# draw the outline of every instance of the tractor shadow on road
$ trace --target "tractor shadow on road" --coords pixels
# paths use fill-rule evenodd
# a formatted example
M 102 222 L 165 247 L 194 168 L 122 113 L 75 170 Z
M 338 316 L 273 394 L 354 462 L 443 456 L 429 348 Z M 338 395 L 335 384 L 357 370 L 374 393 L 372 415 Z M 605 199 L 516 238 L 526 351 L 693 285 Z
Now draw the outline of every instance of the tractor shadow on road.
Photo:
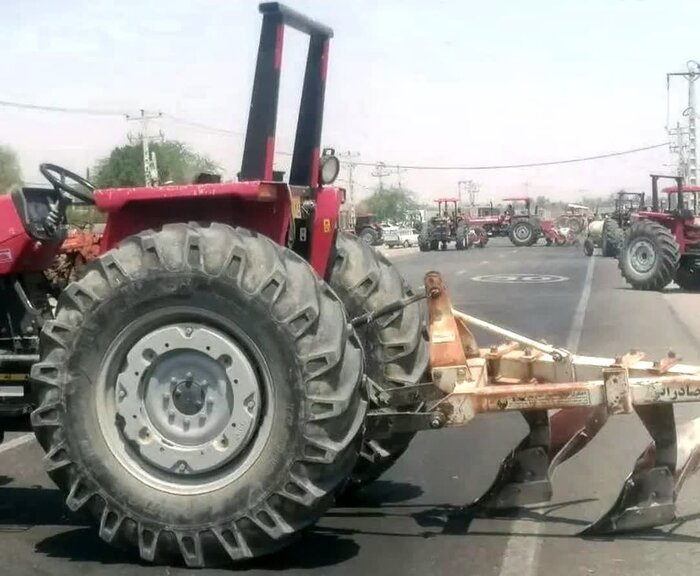
M 596 498 L 585 498 L 501 512 L 495 514 L 473 506 L 408 504 L 400 505 L 384 502 L 378 503 L 374 506 L 366 502 L 362 508 L 352 509 L 335 509 L 329 513 L 337 520 L 363 518 L 380 520 L 399 519 L 409 519 L 415 522 L 417 530 L 399 530 L 395 532 L 384 530 L 347 529 L 342 527 L 322 528 L 326 533 L 349 536 L 356 534 L 385 537 L 430 538 L 441 536 L 510 536 L 536 537 L 545 539 L 580 538 L 593 541 L 657 541 L 700 544 L 700 536 L 678 532 L 684 525 L 700 520 L 700 513 L 680 517 L 672 524 L 635 532 L 610 535 L 578 535 L 589 524 L 588 520 L 570 517 L 562 513 L 566 508 L 596 502 Z M 546 531 L 513 530 L 510 522 L 515 520 L 526 523 L 559 526 L 563 528 Z M 487 524 L 481 523 L 474 525 L 476 521 L 497 521 Z M 379 526 L 386 527 L 388 523 L 382 522 Z
M 116 548 L 102 541 L 96 531 L 82 515 L 69 512 L 66 508 L 63 495 L 59 490 L 40 487 L 20 487 L 6 486 L 14 479 L 0 475 L 0 533 L 25 532 L 36 526 L 50 526 L 59 528 L 57 532 L 35 543 L 35 550 L 51 559 L 112 565 L 116 564 L 150 566 L 140 559 L 138 553 Z M 281 570 L 291 568 L 303 569 L 320 568 L 341 563 L 357 555 L 360 547 L 352 538 L 320 532 L 311 529 L 301 534 L 297 542 L 275 555 L 250 561 L 236 567 L 242 569 Z
M 26 527 L 50 525 L 60 526 L 65 525 L 81 526 L 86 524 L 66 509 L 63 495 L 59 490 L 40 487 L 19 487 L 7 486 L 13 480 L 6 476 L 0 476 L 0 532 L 9 527 Z

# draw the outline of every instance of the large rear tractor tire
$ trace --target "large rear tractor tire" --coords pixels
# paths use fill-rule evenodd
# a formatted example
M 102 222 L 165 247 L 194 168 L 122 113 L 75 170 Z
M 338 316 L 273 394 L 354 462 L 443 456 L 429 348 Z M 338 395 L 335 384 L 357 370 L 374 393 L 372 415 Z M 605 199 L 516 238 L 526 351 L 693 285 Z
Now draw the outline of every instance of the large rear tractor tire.
M 419 383 L 428 367 L 429 355 L 424 310 L 421 305 L 410 305 L 402 310 L 382 318 L 358 331 L 365 353 L 365 367 L 367 375 L 381 388 L 391 388 Z M 328 282 L 345 304 L 350 318 L 372 312 L 412 294 L 396 268 L 381 254 L 366 247 L 350 235 L 339 232 L 336 243 L 336 253 L 328 273 Z M 414 433 L 402 433 L 386 439 L 366 441 L 348 485 L 349 489 L 374 481 L 383 473 L 404 453 L 413 437 Z M 406 409 L 416 408 L 407 405 Z
M 299 256 L 261 235 L 215 223 L 207 227 L 177 224 L 132 236 L 88 266 L 86 275 L 62 292 L 54 321 L 46 323 L 41 336 L 42 360 L 31 369 L 39 404 L 31 419 L 50 476 L 67 495 L 66 502 L 71 510 L 85 509 L 93 516 L 103 540 L 137 550 L 143 560 L 203 566 L 266 555 L 287 545 L 301 529 L 317 522 L 353 469 L 360 449 L 367 404 L 362 380 L 363 358 L 360 342 L 350 328 L 342 301 Z
M 679 248 L 671 232 L 665 227 L 657 222 L 649 220 L 639 220 L 630 228 L 618 261 L 618 265 L 624 278 L 633 288 L 641 290 L 663 290 L 674 278 L 678 269 L 680 257 Z
M 700 272 L 698 269 L 690 267 L 690 263 L 686 261 L 685 265 L 680 266 L 677 271 L 674 279 L 681 289 L 688 291 L 700 291 Z
M 536 241 L 537 237 L 533 225 L 527 221 L 520 221 L 513 224 L 509 234 L 509 238 L 514 245 L 520 247 L 533 245 Z
M 603 225 L 603 228 L 601 240 L 601 252 L 604 257 L 618 257 L 622 249 L 624 242 L 624 233 L 616 220 L 610 219 L 606 219 Z

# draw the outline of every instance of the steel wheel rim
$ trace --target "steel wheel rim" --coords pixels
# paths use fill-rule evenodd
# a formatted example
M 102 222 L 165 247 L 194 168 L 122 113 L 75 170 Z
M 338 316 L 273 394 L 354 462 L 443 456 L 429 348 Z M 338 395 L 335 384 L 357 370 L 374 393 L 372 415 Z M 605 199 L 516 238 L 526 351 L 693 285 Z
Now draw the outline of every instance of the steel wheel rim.
M 96 398 L 98 420 L 104 441 L 112 454 L 129 473 L 145 484 L 165 492 L 190 495 L 207 493 L 229 484 L 248 470 L 258 458 L 269 437 L 274 409 L 269 371 L 259 350 L 243 332 L 236 328 L 223 331 L 215 323 L 196 321 L 165 322 L 149 328 L 147 316 L 126 327 L 115 339 L 101 365 Z M 202 423 L 199 418 L 207 409 L 207 420 Z M 175 399 L 175 391 L 180 391 L 180 400 Z
M 628 251 L 630 265 L 637 272 L 642 274 L 650 272 L 655 266 L 657 256 L 653 244 L 648 240 L 644 239 L 640 239 L 633 242 Z
M 518 240 L 523 241 L 528 240 L 531 236 L 531 232 L 528 226 L 522 225 L 518 225 L 515 227 L 514 234 Z

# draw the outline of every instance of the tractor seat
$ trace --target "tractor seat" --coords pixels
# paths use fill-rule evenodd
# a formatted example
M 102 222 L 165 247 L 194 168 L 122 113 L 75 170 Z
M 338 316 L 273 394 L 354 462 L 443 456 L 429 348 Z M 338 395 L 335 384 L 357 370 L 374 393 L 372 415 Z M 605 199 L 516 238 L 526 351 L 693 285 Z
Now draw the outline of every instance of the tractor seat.
M 25 229 L 31 238 L 36 240 L 43 241 L 50 239 L 46 233 L 44 227 L 45 220 L 49 213 L 50 208 L 50 204 L 59 200 L 58 193 L 52 188 L 26 187 L 16 187 L 11 190 L 10 194 L 15 207 Z

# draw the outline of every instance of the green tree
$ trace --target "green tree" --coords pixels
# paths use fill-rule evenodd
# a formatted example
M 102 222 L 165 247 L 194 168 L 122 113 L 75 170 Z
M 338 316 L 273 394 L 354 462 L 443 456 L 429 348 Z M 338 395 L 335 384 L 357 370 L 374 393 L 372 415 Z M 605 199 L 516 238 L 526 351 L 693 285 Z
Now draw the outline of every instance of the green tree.
M 21 184 L 22 178 L 18 160 L 14 151 L 10 148 L 6 146 L 0 146 L 0 194 L 4 194 L 14 185 Z
M 221 168 L 212 160 L 191 150 L 186 144 L 178 141 L 166 141 L 151 144 L 150 149 L 156 156 L 160 183 L 171 181 L 177 184 L 191 183 L 198 173 L 205 172 L 220 172 Z M 143 157 L 141 144 L 137 143 L 114 148 L 109 155 L 99 161 L 95 169 L 94 183 L 99 188 L 141 186 L 145 185 L 143 162 Z
M 378 219 L 384 221 L 401 222 L 406 220 L 408 212 L 419 208 L 418 204 L 414 199 L 412 192 L 398 187 L 392 187 L 381 190 L 377 190 L 369 197 L 364 200 L 361 204 L 361 208 L 367 212 L 376 215 Z

